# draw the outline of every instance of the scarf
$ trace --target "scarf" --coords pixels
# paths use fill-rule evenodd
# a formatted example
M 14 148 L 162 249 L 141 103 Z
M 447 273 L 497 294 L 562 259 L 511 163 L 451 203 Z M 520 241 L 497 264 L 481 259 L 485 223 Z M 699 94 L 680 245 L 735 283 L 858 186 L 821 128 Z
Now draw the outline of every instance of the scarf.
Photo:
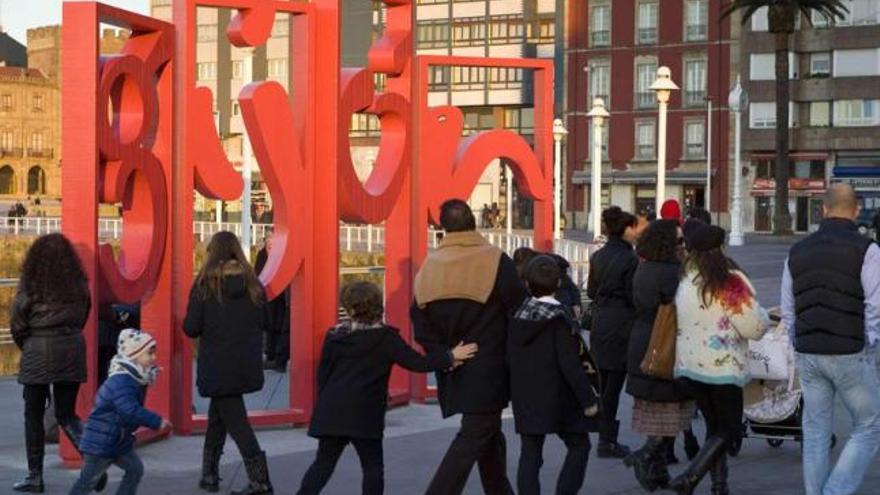
M 439 247 L 426 258 L 415 279 L 414 292 L 417 304 L 422 308 L 434 301 L 452 299 L 468 299 L 485 305 L 494 288 L 499 262 L 503 252 L 498 248 L 491 245 L 476 231 L 448 233 L 441 242 Z
M 142 386 L 148 386 L 154 383 L 158 375 L 160 368 L 157 366 L 153 366 L 149 369 L 145 370 L 139 365 L 130 359 L 117 353 L 112 359 L 110 364 L 108 377 L 118 374 L 126 374 L 132 377 Z

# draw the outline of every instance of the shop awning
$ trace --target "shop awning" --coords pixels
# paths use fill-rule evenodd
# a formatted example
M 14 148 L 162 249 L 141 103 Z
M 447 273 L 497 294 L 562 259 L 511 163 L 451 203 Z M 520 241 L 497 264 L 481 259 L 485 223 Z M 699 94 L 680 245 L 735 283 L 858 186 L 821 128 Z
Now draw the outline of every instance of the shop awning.
M 657 178 L 656 173 L 644 172 L 639 172 L 619 171 L 615 170 L 610 174 L 603 174 L 601 184 L 656 184 Z M 705 173 L 695 172 L 684 172 L 672 170 L 667 172 L 666 179 L 667 183 L 674 184 L 705 184 L 706 178 Z M 591 183 L 591 173 L 588 171 L 577 171 L 573 173 L 572 182 L 574 184 L 586 185 Z
M 802 152 L 791 152 L 789 155 L 789 159 L 798 161 L 819 160 L 827 160 L 830 155 L 826 152 L 819 152 L 806 151 Z M 750 155 L 750 159 L 754 160 L 775 159 L 775 152 L 752 152 Z

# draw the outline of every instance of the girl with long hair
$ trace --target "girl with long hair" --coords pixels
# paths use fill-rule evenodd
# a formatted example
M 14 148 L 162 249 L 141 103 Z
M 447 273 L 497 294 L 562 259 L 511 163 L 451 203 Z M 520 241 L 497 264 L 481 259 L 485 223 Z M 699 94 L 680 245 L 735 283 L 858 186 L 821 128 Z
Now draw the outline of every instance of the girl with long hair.
M 747 363 L 748 340 L 761 339 L 768 325 L 767 315 L 756 299 L 754 289 L 747 277 L 724 252 L 725 230 L 716 226 L 701 225 L 691 236 L 689 253 L 682 267 L 682 273 L 675 299 L 679 330 L 676 342 L 675 378 L 683 379 L 706 421 L 707 440 L 685 472 L 670 482 L 670 488 L 681 494 L 691 494 L 708 471 L 711 475 L 713 495 L 729 494 L 726 453 L 730 445 L 742 436 L 743 387 L 748 380 Z
M 22 352 L 18 380 L 24 387 L 26 447 L 28 476 L 13 486 L 14 491 L 42 493 L 45 489 L 42 476 L 45 441 L 44 419 L 47 403 L 51 396 L 60 428 L 78 449 L 82 432 L 82 424 L 75 412 L 75 404 L 80 384 L 86 381 L 86 349 L 82 331 L 89 314 L 91 302 L 87 279 L 79 259 L 70 241 L 61 234 L 49 234 L 36 240 L 26 254 L 11 311 L 11 335 Z M 105 478 L 99 485 L 107 483 Z
M 262 365 L 262 335 L 268 323 L 267 303 L 263 288 L 242 250 L 238 238 L 230 232 L 222 231 L 213 236 L 207 248 L 207 258 L 192 285 L 183 329 L 190 338 L 200 338 L 197 368 L 197 385 L 200 395 L 209 398 L 208 426 L 204 442 L 202 476 L 198 486 L 209 492 L 217 492 L 219 488 L 219 464 L 227 432 L 234 440 L 243 458 L 250 484 L 241 491 L 233 491 L 233 495 L 264 495 L 273 493 L 266 458 L 249 423 L 243 395 L 262 389 L 264 380 Z

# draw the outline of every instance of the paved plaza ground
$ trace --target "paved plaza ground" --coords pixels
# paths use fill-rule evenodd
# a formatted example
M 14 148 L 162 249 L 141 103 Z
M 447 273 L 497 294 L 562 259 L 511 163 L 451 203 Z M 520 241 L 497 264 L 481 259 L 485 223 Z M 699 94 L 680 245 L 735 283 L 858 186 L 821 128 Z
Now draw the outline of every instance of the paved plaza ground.
M 395 409 L 389 413 L 385 445 L 386 493 L 400 495 L 421 494 L 457 429 L 457 419 L 442 421 L 437 405 L 427 404 Z M 788 443 L 777 449 L 769 447 L 763 440 L 746 439 L 741 454 L 731 462 L 731 486 L 733 494 L 802 494 L 800 452 L 798 444 Z M 140 448 L 147 471 L 139 493 L 146 495 L 161 494 L 201 494 L 195 486 L 200 465 L 202 436 L 174 438 Z M 270 457 L 270 468 L 277 494 L 295 494 L 300 479 L 313 458 L 317 442 L 307 437 L 303 429 L 259 431 L 260 440 Z M 23 443 L 23 421 L 20 389 L 13 379 L 0 380 L 0 414 L 4 427 L 0 429 L 0 493 L 11 493 L 10 484 L 26 470 Z M 770 306 L 778 304 L 779 278 L 788 246 L 751 238 L 750 245 L 730 251 L 752 278 L 764 304 Z M 584 494 L 634 494 L 643 492 L 620 461 L 599 459 L 594 456 L 590 459 Z M 354 495 L 360 493 L 360 470 L 356 456 L 350 448 L 344 455 L 333 478 L 324 493 L 331 495 Z M 48 494 L 66 494 L 78 472 L 60 468 L 56 455 L 57 447 L 49 447 L 46 471 Z M 230 440 L 221 467 L 224 491 L 241 485 L 246 478 L 239 457 Z M 564 453 L 561 443 L 554 439 L 545 446 L 545 463 L 542 480 L 545 493 L 553 493 L 555 476 L 561 465 Z M 284 399 L 284 376 L 269 372 L 265 393 L 250 398 L 251 404 L 267 404 Z M 504 422 L 508 443 L 509 476 L 514 480 L 519 447 L 509 413 Z M 621 441 L 632 446 L 640 445 L 642 438 L 629 432 L 631 400 L 625 394 L 621 405 L 623 429 Z M 880 460 L 868 477 L 861 493 L 880 493 Z M 848 434 L 848 413 L 838 409 L 836 433 L 844 441 Z M 481 493 L 478 477 L 474 471 L 467 489 L 468 495 Z M 106 493 L 112 493 L 120 478 L 119 470 L 111 471 L 111 485 Z M 678 457 L 685 458 L 679 441 Z M 708 493 L 708 487 L 704 485 L 698 493 Z M 698 421 L 695 429 L 703 431 L 702 423 Z M 840 443 L 834 453 L 840 454 Z

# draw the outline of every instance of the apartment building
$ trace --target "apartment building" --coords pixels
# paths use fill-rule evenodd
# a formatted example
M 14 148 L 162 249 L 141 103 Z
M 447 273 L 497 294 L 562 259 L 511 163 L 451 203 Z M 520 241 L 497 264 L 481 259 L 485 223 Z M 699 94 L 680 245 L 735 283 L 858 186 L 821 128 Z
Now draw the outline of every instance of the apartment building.
M 669 107 L 667 131 L 666 196 L 680 200 L 686 206 L 706 206 L 707 200 L 716 219 L 725 225 L 728 221 L 730 147 L 727 97 L 730 89 L 732 52 L 738 27 L 721 18 L 722 2 L 717 0 L 581 0 L 571 2 L 568 9 L 567 86 L 567 125 L 570 132 L 567 143 L 567 201 L 565 208 L 571 221 L 578 226 L 592 228 L 588 223 L 592 142 L 591 120 L 587 116 L 594 98 L 602 98 L 611 115 L 603 133 L 601 202 L 603 206 L 616 205 L 633 212 L 650 213 L 655 209 L 658 135 L 656 94 L 650 89 L 659 66 L 670 66 L 673 80 L 682 90 L 673 92 Z M 711 168 L 711 197 L 707 198 L 707 166 Z
M 860 223 L 867 225 L 880 204 L 880 57 L 880 0 L 848 0 L 849 13 L 842 19 L 827 19 L 814 12 L 811 27 L 806 18 L 801 18 L 790 45 L 791 102 L 790 107 L 790 208 L 793 218 L 792 229 L 802 232 L 816 229 L 822 217 L 821 194 L 831 181 L 845 181 L 854 185 L 861 199 L 863 211 Z M 773 52 L 773 35 L 768 32 L 767 11 L 763 10 L 756 13 L 742 34 L 742 52 L 743 78 L 751 100 L 743 136 L 743 150 L 748 154 L 750 195 L 744 202 L 746 214 L 744 224 L 758 231 L 771 231 L 774 205 L 775 109 L 775 56 Z
M 561 24 L 562 0 L 417 0 L 413 42 L 418 53 L 487 57 L 544 57 L 557 59 L 557 109 L 562 99 L 562 31 L 555 28 Z M 433 69 L 429 77 L 430 105 L 456 105 L 463 109 L 466 134 L 488 129 L 505 128 L 518 131 L 530 138 L 533 128 L 531 75 L 520 70 L 448 67 Z M 228 157 L 237 165 L 242 162 L 242 123 L 236 97 L 240 91 L 244 51 L 230 46 L 224 34 L 231 16 L 226 9 L 199 9 L 197 16 L 197 84 L 211 88 L 216 98 L 221 133 Z M 385 19 L 385 6 L 379 1 L 346 0 L 342 2 L 343 21 L 342 62 L 344 66 L 365 66 L 367 47 L 381 34 Z M 272 79 L 285 83 L 289 69 L 288 22 L 279 15 L 268 46 L 255 50 L 255 80 Z M 355 114 L 350 125 L 350 143 L 353 161 L 360 177 L 368 176 L 377 158 L 380 129 L 377 118 L 366 114 Z M 471 198 L 471 204 L 476 208 L 495 203 L 504 211 L 508 175 L 501 160 L 496 160 L 485 172 Z M 531 227 L 531 202 L 517 196 L 514 187 L 514 219 L 518 226 Z M 152 16 L 163 19 L 172 19 L 171 0 L 152 0 Z M 262 202 L 269 208 L 271 202 L 257 172 L 254 181 L 256 205 Z M 213 209 L 213 203 L 203 202 L 198 209 Z M 384 82 L 377 76 L 377 88 Z M 237 205 L 228 205 L 231 212 Z

